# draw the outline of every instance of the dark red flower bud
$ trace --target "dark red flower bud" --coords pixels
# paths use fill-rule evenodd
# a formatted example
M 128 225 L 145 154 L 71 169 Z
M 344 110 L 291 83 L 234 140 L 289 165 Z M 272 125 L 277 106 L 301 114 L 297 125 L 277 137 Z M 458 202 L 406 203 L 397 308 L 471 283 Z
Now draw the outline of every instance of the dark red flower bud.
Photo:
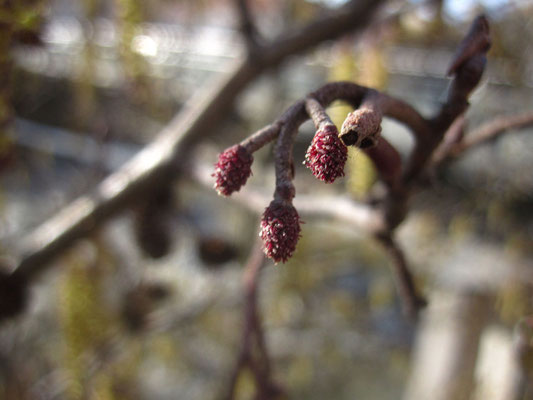
M 301 233 L 300 223 L 300 219 L 297 211 L 290 202 L 279 200 L 273 200 L 264 212 L 261 221 L 261 227 L 260 236 L 263 241 L 263 249 L 266 255 L 277 263 L 282 262 L 286 262 L 292 255 L 295 249 Z
M 341 141 L 338 136 L 337 128 L 333 125 L 328 124 L 319 129 L 316 133 L 307 151 L 304 164 L 310 169 L 315 177 L 327 183 L 333 183 L 336 178 L 344 176 L 344 166 L 347 159 L 347 148 Z
M 214 187 L 220 195 L 228 196 L 237 191 L 244 185 L 251 174 L 251 167 L 253 160 L 253 156 L 242 146 L 237 144 L 227 149 L 219 155 L 218 161 L 215 165 L 215 172 L 211 175 L 217 178 Z

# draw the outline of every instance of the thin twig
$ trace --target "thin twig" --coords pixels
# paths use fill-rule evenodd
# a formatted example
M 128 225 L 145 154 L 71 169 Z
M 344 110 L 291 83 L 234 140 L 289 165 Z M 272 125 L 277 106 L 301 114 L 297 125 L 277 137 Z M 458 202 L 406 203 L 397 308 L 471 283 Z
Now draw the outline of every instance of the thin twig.
M 239 23 L 240 30 L 245 39 L 248 50 L 251 54 L 257 55 L 259 51 L 259 47 L 261 44 L 262 39 L 256 27 L 252 16 L 249 7 L 248 0 L 235 0 L 237 10 L 240 22 Z
M 487 37 L 488 33 L 488 23 L 484 16 L 479 16 L 474 22 L 470 30 L 461 44 L 469 47 L 465 49 L 459 49 L 459 55 L 451 62 L 450 73 L 454 74 L 446 102 L 442 106 L 440 110 L 429 122 L 429 135 L 422 137 L 415 143 L 415 147 L 410 156 L 404 172 L 404 180 L 407 184 L 411 184 L 423 173 L 435 150 L 454 121 L 466 111 L 469 105 L 468 100 L 470 94 L 479 83 L 484 72 L 487 59 L 486 54 L 490 46 L 490 41 Z M 471 48 L 466 45 L 472 43 Z
M 303 112 L 305 104 L 302 100 L 288 109 L 281 118 L 283 124 L 279 134 L 275 149 L 275 163 L 276 185 L 274 199 L 291 200 L 294 196 L 294 187 L 292 183 L 294 176 L 293 148 L 294 140 L 298 131 L 299 126 L 307 119 L 307 115 Z
M 365 154 L 370 158 L 375 165 L 381 179 L 394 191 L 402 185 L 401 179 L 402 169 L 402 161 L 399 153 L 394 146 L 393 146 L 382 136 L 377 139 L 377 145 L 373 147 L 364 150 Z
M 426 299 L 417 293 L 416 287 L 405 256 L 402 250 L 396 242 L 391 236 L 384 235 L 376 237 L 378 241 L 384 248 L 391 258 L 392 264 L 392 270 L 397 290 L 401 300 L 404 313 L 410 317 L 416 320 L 419 310 L 427 305 Z
M 466 121 L 464 113 L 454 121 L 454 122 L 448 129 L 444 136 L 443 140 L 434 152 L 431 161 L 432 167 L 436 165 L 441 163 L 449 154 L 458 143 L 460 143 L 464 138 Z
M 483 15 L 479 15 L 472 23 L 468 32 L 459 45 L 452 61 L 447 71 L 447 75 L 450 76 L 458 72 L 463 65 L 478 54 L 482 54 L 487 52 L 491 45 L 491 41 L 489 25 L 487 18 Z
M 256 384 L 257 397 L 262 398 L 269 398 L 268 393 L 281 390 L 278 385 L 274 384 L 272 380 L 271 373 L 270 361 L 261 323 L 258 305 L 258 293 L 260 274 L 266 260 L 262 250 L 262 244 L 260 240 L 256 240 L 246 265 L 243 280 L 245 299 L 244 321 L 243 326 L 241 348 L 228 383 L 228 387 L 223 399 L 228 400 L 232 400 L 235 396 L 235 390 L 238 379 L 243 369 L 247 367 L 253 372 Z M 258 353 L 254 353 L 254 345 Z
M 335 125 L 332 121 L 325 111 L 325 110 L 322 106 L 317 100 L 312 97 L 308 97 L 305 101 L 306 112 L 313 122 L 317 131 L 321 129 L 325 125 Z
M 281 126 L 280 120 L 276 122 L 265 127 L 259 130 L 242 141 L 241 141 L 240 145 L 244 147 L 248 152 L 252 153 L 258 150 L 267 144 L 275 139 L 279 133 Z
M 464 132 L 466 123 L 463 115 L 455 121 L 446 133 L 444 140 L 435 151 L 431 161 L 427 175 L 432 176 L 436 169 L 457 158 L 474 148 L 496 139 L 501 135 L 512 130 L 522 129 L 526 129 L 533 126 L 533 111 L 528 111 L 519 114 L 513 115 L 500 116 L 486 122 L 469 133 Z
M 508 116 L 502 116 L 486 123 L 466 135 L 463 140 L 452 146 L 445 158 L 455 158 L 474 147 L 494 139 L 500 135 L 505 133 L 510 130 L 527 128 L 533 125 L 533 111 L 529 111 L 520 114 Z

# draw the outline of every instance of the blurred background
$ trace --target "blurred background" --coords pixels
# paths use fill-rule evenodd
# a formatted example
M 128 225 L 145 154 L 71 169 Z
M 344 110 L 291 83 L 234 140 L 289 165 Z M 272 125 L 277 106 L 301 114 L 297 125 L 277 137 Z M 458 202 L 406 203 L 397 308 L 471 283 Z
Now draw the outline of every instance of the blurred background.
M 276 379 L 293 399 L 476 399 L 499 400 L 529 398 L 522 342 L 531 340 L 527 316 L 532 314 L 533 140 L 531 128 L 507 134 L 470 152 L 435 175 L 431 188 L 414 196 L 410 215 L 400 228 L 397 236 L 430 303 L 417 326 L 402 315 L 385 254 L 380 247 L 342 220 L 306 218 L 295 256 L 286 264 L 264 268 L 260 291 L 260 307 Z M 190 180 L 180 179 L 175 185 L 147 195 L 146 203 L 127 210 L 64 253 L 32 287 L 27 313 L 0 324 L 0 399 L 218 399 L 226 386 L 240 347 L 243 301 L 240 276 L 257 232 L 258 215 Z M 85 193 L 149 143 L 202 84 L 229 72 L 233 63 L 245 55 L 246 44 L 240 33 L 234 0 L 17 0 L 0 7 L 0 248 L 4 265 L 14 261 L 22 237 L 78 196 Z M 484 11 L 490 20 L 493 42 L 484 79 L 472 96 L 466 119 L 467 131 L 497 116 L 533 110 L 533 1 L 475 0 L 387 1 L 378 19 L 362 33 L 325 43 L 263 75 L 244 91 L 227 120 L 199 147 L 197 159 L 212 166 L 219 152 L 274 120 L 291 103 L 330 80 L 350 80 L 379 89 L 411 103 L 427 117 L 438 109 L 449 85 L 446 68 L 474 16 Z M 304 25 L 328 9 L 342 6 L 344 0 L 250 0 L 250 8 L 260 33 L 268 39 Z M 346 177 L 331 185 L 322 185 L 297 161 L 296 194 L 346 194 L 363 200 L 377 178 L 370 161 L 351 148 Z M 273 192 L 274 180 L 271 146 L 256 153 L 250 187 Z M 387 119 L 382 133 L 406 156 L 413 143 L 408 131 Z M 309 123 L 302 126 L 295 147 L 295 161 L 302 160 L 314 132 Z M 246 372 L 238 378 L 238 399 L 254 398 L 253 378 Z M 350 108 L 336 103 L 328 111 L 339 125 Z

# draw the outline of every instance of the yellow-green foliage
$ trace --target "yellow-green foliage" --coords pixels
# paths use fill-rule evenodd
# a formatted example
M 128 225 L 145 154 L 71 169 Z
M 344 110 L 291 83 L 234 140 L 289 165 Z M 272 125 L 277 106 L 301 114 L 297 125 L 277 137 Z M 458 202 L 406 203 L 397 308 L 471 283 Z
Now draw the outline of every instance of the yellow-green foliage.
M 306 387 L 312 385 L 315 374 L 313 362 L 312 358 L 306 357 L 294 357 L 291 361 L 288 367 L 287 376 L 287 382 L 290 382 L 292 386 L 299 387 Z
M 11 93 L 11 86 L 12 62 L 11 51 L 16 33 L 26 31 L 33 31 L 37 30 L 42 20 L 42 14 L 44 3 L 39 0 L 27 0 L 25 1 L 0 1 L 0 75 L 1 79 L 0 88 L 0 160 L 12 151 L 12 140 L 7 138 L 7 133 L 12 116 Z
M 4 29 L 9 30 L 12 32 L 26 30 L 34 30 L 38 28 L 42 20 L 42 13 L 45 5 L 43 1 L 37 0 L 21 0 L 8 2 L 4 1 L 0 1 L 0 26 L 3 33 L 5 33 Z M 5 37 L 1 37 L 0 42 L 6 39 Z M 6 55 L 2 52 L 2 56 Z
M 0 74 L 3 82 L 0 86 L 0 137 L 3 143 L 5 141 L 7 125 L 11 117 L 12 112 L 10 98 L 10 79 L 5 79 L 5 77 L 9 77 L 11 73 L 11 64 L 10 49 L 15 26 L 14 12 L 11 6 L 2 4 L 0 7 Z
M 158 335 L 151 338 L 150 339 L 147 344 L 147 351 L 154 355 L 169 369 L 177 368 L 184 357 L 179 342 L 169 335 Z
M 85 32 L 86 38 L 82 56 L 79 58 L 78 71 L 78 79 L 73 82 L 74 105 L 74 109 L 76 128 L 83 130 L 87 130 L 87 125 L 91 120 L 95 121 L 95 108 L 96 102 L 95 93 L 93 85 L 96 55 L 95 52 L 95 47 L 89 35 L 89 32 Z M 83 4 L 86 18 L 92 22 L 97 15 L 97 10 L 99 1 L 95 0 L 84 0 Z
M 134 51 L 132 44 L 135 37 L 141 33 L 140 25 L 143 21 L 142 3 L 138 0 L 116 0 L 118 25 L 121 33 L 120 48 L 120 53 L 125 74 L 134 84 L 136 90 L 134 92 L 134 99 L 142 103 L 149 99 L 148 84 L 146 77 L 147 64 L 141 55 Z
M 510 324 L 513 324 L 525 315 L 530 315 L 533 311 L 531 308 L 530 303 L 531 294 L 529 289 L 523 282 L 517 281 L 512 281 L 505 285 L 499 292 L 497 298 L 496 306 L 503 321 Z
M 346 166 L 348 179 L 347 182 L 347 188 L 350 193 L 357 198 L 364 197 L 376 181 L 376 173 L 374 165 L 367 155 L 361 150 L 354 148 L 350 148 L 348 154 L 348 158 Z
M 359 50 L 357 56 L 357 79 L 360 84 L 380 90 L 385 89 L 388 81 L 388 73 L 384 64 L 382 47 L 376 44 L 370 44 L 363 47 L 363 49 Z
M 62 329 L 64 352 L 64 366 L 69 376 L 68 399 L 106 400 L 125 399 L 125 394 L 116 392 L 115 388 L 131 386 L 134 381 L 141 355 L 141 349 L 134 340 L 129 341 L 119 330 L 119 325 L 105 295 L 106 283 L 114 268 L 114 260 L 103 244 L 97 242 L 85 243 L 86 247 L 75 248 L 69 255 L 64 258 L 65 270 L 59 286 L 59 319 Z M 117 340 L 125 341 L 124 345 L 116 348 Z M 127 349 L 126 353 L 121 353 L 121 349 Z
M 251 399 L 256 390 L 255 385 L 253 374 L 252 375 L 251 371 L 247 368 L 243 370 L 239 374 L 235 388 L 236 398 L 239 399 Z
M 300 1 L 294 1 L 288 2 L 289 13 L 290 18 L 297 22 L 303 22 L 308 21 L 315 17 L 318 9 L 315 4 L 312 4 L 312 2 L 298 0 Z
M 470 216 L 463 214 L 457 214 L 450 220 L 448 228 L 448 232 L 451 238 L 458 241 L 463 240 L 471 236 L 474 230 L 474 224 L 472 219 Z
M 66 364 L 70 377 L 69 397 L 73 399 L 83 398 L 88 385 L 87 361 L 95 356 L 95 351 L 106 343 L 109 333 L 109 315 L 105 315 L 107 309 L 102 302 L 102 276 L 99 270 L 98 261 L 84 259 L 79 249 L 75 249 L 65 260 L 66 268 L 60 287 L 60 301 L 59 308 L 65 347 Z
M 522 317 L 533 314 L 533 305 L 531 301 L 532 288 L 529 282 L 526 282 L 518 276 L 510 277 L 509 281 L 503 284 L 497 296 L 496 306 L 503 321 L 506 323 L 513 325 Z M 527 269 L 523 262 L 527 257 L 531 250 L 531 240 L 528 235 L 520 232 L 515 232 L 506 234 L 505 250 L 506 256 L 516 264 L 518 268 Z
M 395 299 L 395 289 L 391 277 L 387 275 L 383 275 L 377 277 L 371 281 L 369 289 L 369 303 L 372 308 L 378 308 L 389 305 L 393 303 Z
M 331 311 L 335 313 L 345 321 L 349 321 L 353 319 L 354 311 L 355 313 L 354 300 L 352 294 L 347 291 L 343 290 L 335 290 L 329 295 L 328 300 L 328 306 Z

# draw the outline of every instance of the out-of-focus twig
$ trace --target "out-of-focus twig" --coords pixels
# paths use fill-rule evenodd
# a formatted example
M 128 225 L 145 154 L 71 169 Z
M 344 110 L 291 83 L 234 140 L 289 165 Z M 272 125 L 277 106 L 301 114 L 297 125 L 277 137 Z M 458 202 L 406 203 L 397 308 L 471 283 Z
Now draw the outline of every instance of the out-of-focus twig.
M 376 236 L 378 241 L 386 251 L 390 258 L 392 263 L 391 265 L 395 283 L 401 300 L 404 313 L 415 320 L 418 315 L 418 311 L 426 306 L 427 302 L 425 298 L 418 294 L 412 275 L 403 251 L 396 241 L 390 236 Z
M 246 42 L 247 47 L 249 52 L 255 54 L 253 55 L 258 55 L 259 46 L 261 45 L 262 39 L 257 29 L 250 11 L 249 4 L 249 0 L 235 0 L 235 5 L 238 13 L 239 19 L 239 24 L 240 30 Z
M 490 47 L 491 43 L 490 32 L 488 21 L 484 15 L 480 15 L 472 23 L 469 31 L 457 48 L 456 53 L 448 69 L 447 73 L 448 77 L 454 74 L 469 60 L 474 56 L 478 54 L 486 53 Z
M 245 268 L 243 279 L 245 301 L 244 318 L 242 332 L 241 348 L 235 365 L 231 373 L 227 390 L 223 397 L 224 400 L 231 400 L 235 398 L 235 391 L 237 382 L 242 370 L 248 367 L 254 376 L 256 387 L 256 399 L 272 399 L 284 391 L 272 380 L 270 361 L 260 318 L 260 313 L 258 305 L 258 293 L 260 274 L 266 260 L 263 254 L 262 249 L 261 242 L 256 240 Z
M 464 139 L 466 121 L 464 113 L 455 120 L 453 124 L 449 128 L 445 134 L 443 140 L 440 144 L 435 151 L 431 160 L 432 167 L 433 166 L 440 164 L 445 158 L 449 156 L 450 151 L 459 143 Z
M 486 65 L 486 54 L 490 46 L 490 42 L 487 38 L 489 31 L 488 22 L 485 15 L 478 16 L 458 50 L 458 54 L 451 64 L 449 71 L 454 77 L 451 83 L 447 99 L 437 114 L 428 121 L 428 127 L 431 134 L 418 138 L 414 149 L 411 153 L 404 172 L 404 179 L 408 184 L 413 182 L 425 172 L 425 168 L 432 157 L 435 150 L 441 142 L 445 134 L 456 119 L 462 115 L 469 108 L 468 98 L 480 81 Z M 468 43 L 475 43 L 472 47 L 467 46 Z M 468 49 L 460 49 L 464 44 Z
M 521 400 L 530 398 L 533 393 L 533 317 L 531 315 L 523 317 L 515 326 L 513 349 L 513 360 L 517 368 L 517 372 L 512 390 L 514 393 L 510 394 L 509 398 L 513 400 Z
M 527 128 L 533 126 L 533 111 L 528 111 L 521 114 L 501 116 L 485 123 L 478 128 L 465 135 L 463 139 L 455 143 L 442 151 L 440 157 L 433 160 L 433 164 L 439 164 L 450 160 L 456 158 L 469 150 L 478 146 L 483 143 L 487 142 L 494 139 L 510 130 Z

